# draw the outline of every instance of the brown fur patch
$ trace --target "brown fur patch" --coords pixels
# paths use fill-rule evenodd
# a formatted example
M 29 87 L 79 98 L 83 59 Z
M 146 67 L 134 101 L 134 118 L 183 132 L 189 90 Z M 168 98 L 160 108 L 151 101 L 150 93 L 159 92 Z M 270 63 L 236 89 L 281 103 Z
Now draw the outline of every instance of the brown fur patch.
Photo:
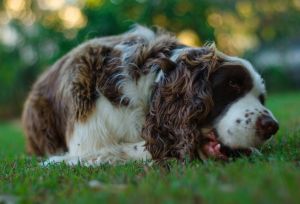
M 57 67 L 63 66 L 69 57 L 65 57 L 54 65 L 53 69 L 46 74 L 42 75 L 38 81 L 34 86 L 25 104 L 22 119 L 23 126 L 27 137 L 27 151 L 31 154 L 43 155 L 47 153 L 52 154 L 56 153 L 59 151 L 66 151 L 67 147 L 66 148 L 65 134 L 67 126 L 66 114 L 68 111 L 68 107 L 64 104 L 55 102 L 55 100 L 62 100 L 61 95 L 55 92 L 59 85 L 59 68 Z
M 50 154 L 54 154 L 61 151 L 66 151 L 67 147 L 66 143 L 73 130 L 74 121 L 85 121 L 94 110 L 96 100 L 101 94 L 108 98 L 112 103 L 120 105 L 120 99 L 122 94 L 116 84 L 120 79 L 120 77 L 113 77 L 122 71 L 118 67 L 121 63 L 119 58 L 120 52 L 104 46 L 101 47 L 85 46 L 79 54 L 74 51 L 73 55 L 67 55 L 41 76 L 35 85 L 34 85 L 25 105 L 22 119 L 27 141 L 28 152 L 39 155 Z M 124 102 L 121 104 L 126 105 Z
M 148 74 L 151 68 L 154 64 L 158 65 L 160 68 L 164 69 L 168 69 L 172 67 L 172 64 L 170 60 L 167 59 L 171 56 L 171 51 L 176 48 L 179 44 L 175 38 L 170 36 L 171 35 L 164 35 L 160 37 L 159 37 L 153 42 L 150 44 L 141 44 L 137 50 L 137 55 L 134 55 L 132 59 L 129 60 L 130 62 L 128 70 L 130 75 L 133 79 L 137 81 L 138 80 L 140 76 Z
M 166 78 L 159 83 L 155 90 L 153 97 L 153 101 L 150 107 L 150 111 L 146 118 L 146 122 L 142 131 L 142 136 L 146 141 L 146 148 L 151 154 L 153 159 L 160 161 L 172 157 L 183 159 L 187 156 L 192 159 L 198 157 L 198 149 L 201 142 L 201 126 L 213 106 L 211 91 L 208 81 L 210 75 L 216 67 L 217 60 L 213 48 L 205 47 L 203 49 L 186 53 L 177 60 L 177 67 L 167 74 Z
M 73 67 L 72 74 L 73 74 L 72 79 L 71 91 L 74 104 L 74 110 L 76 110 L 75 116 L 76 120 L 80 120 L 83 121 L 87 119 L 89 115 L 93 110 L 95 106 L 95 101 L 100 95 L 104 95 L 109 101 L 116 105 L 122 104 L 123 105 L 128 105 L 128 100 L 123 100 L 121 103 L 121 98 L 123 94 L 117 85 L 118 81 L 122 80 L 123 78 L 121 74 L 122 70 L 120 67 L 121 63 L 120 56 L 120 52 L 108 47 L 96 47 L 88 46 L 83 50 L 82 54 L 77 57 L 70 66 Z

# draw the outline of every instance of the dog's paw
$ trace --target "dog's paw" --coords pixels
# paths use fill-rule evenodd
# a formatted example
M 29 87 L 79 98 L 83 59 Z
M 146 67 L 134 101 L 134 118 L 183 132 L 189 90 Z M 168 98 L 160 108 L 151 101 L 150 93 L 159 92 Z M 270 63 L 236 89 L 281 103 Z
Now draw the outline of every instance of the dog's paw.
M 80 164 L 81 162 L 79 157 L 60 156 L 53 156 L 48 159 L 44 161 L 40 162 L 40 166 L 45 167 L 52 165 L 63 163 L 68 164 L 66 165 L 74 166 Z

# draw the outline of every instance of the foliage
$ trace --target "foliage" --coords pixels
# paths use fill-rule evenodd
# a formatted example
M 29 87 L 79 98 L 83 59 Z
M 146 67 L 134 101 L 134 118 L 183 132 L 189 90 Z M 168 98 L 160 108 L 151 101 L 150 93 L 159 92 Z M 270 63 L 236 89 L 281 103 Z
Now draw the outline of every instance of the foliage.
M 289 77 L 289 73 L 288 73 L 280 67 L 268 67 L 268 68 L 262 71 L 261 74 L 265 81 L 267 81 L 267 82 L 266 86 L 268 91 L 272 92 L 279 91 L 284 92 L 282 91 L 287 91 L 293 88 L 293 81 Z
M 218 47 L 223 51 L 230 54 L 237 54 L 241 55 L 246 52 L 251 53 L 265 46 L 299 37 L 300 27 L 300 5 L 298 0 L 267 0 L 255 1 L 245 0 L 241 1 L 235 0 L 230 1 L 212 0 L 112 0 L 76 0 L 72 1 L 60 0 L 1 0 L 0 5 L 0 85 L 1 89 L 0 96 L 0 118 L 16 117 L 20 113 L 24 99 L 30 87 L 39 74 L 61 56 L 80 43 L 90 38 L 120 33 L 128 29 L 135 23 L 151 26 L 158 25 L 176 33 L 182 42 L 191 45 L 200 45 L 208 41 L 216 41 Z
M 299 93 L 289 93 L 271 96 L 267 103 L 280 122 L 281 128 L 279 132 L 271 142 L 262 148 L 263 155 L 255 155 L 248 158 L 241 158 L 228 163 L 222 163 L 213 161 L 189 163 L 185 166 L 171 162 L 169 172 L 154 165 L 150 166 L 139 162 L 116 166 L 104 165 L 97 167 L 83 167 L 79 166 L 71 167 L 62 164 L 42 167 L 38 163 L 41 159 L 25 156 L 22 135 L 17 123 L 0 124 L 0 203 L 2 195 L 8 195 L 23 203 L 130 203 L 213 203 L 298 203 L 299 199 L 300 179 L 299 163 L 300 155 L 299 147 L 300 143 L 300 131 L 299 127 L 300 119 L 300 110 L 298 109 L 300 97 Z M 98 181 L 93 186 L 91 181 Z

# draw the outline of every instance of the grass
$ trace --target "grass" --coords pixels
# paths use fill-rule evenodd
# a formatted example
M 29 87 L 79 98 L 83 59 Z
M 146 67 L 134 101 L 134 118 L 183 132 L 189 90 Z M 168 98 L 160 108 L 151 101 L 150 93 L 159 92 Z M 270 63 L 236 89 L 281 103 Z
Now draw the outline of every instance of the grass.
M 286 93 L 284 94 L 270 96 L 267 106 L 269 107 L 280 121 L 281 128 L 277 136 L 262 148 L 263 155 L 255 155 L 248 158 L 241 158 L 226 164 L 212 161 L 200 162 L 192 162 L 185 166 L 172 162 L 170 172 L 155 166 L 151 166 L 140 163 L 130 163 L 125 165 L 115 166 L 104 165 L 96 168 L 88 167 L 68 167 L 63 164 L 50 166 L 46 168 L 38 166 L 38 159 L 28 157 L 24 152 L 24 143 L 21 130 L 17 122 L 4 123 L 0 124 L 0 204 L 9 201 L 16 201 L 22 203 L 162 203 L 202 203 L 299 203 L 300 193 L 300 93 Z M 90 181 L 98 181 L 93 187 Z

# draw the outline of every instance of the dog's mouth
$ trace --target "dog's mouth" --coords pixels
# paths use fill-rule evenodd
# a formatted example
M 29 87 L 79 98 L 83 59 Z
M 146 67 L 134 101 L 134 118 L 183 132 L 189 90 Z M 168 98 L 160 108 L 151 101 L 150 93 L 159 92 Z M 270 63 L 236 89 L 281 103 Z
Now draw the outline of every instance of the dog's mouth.
M 208 158 L 220 160 L 227 160 L 230 158 L 234 158 L 242 156 L 250 156 L 252 152 L 252 148 L 232 148 L 227 146 L 223 144 L 218 139 L 217 132 L 213 129 L 211 130 L 205 134 L 205 138 L 202 144 L 201 152 L 205 155 L 204 156 Z

